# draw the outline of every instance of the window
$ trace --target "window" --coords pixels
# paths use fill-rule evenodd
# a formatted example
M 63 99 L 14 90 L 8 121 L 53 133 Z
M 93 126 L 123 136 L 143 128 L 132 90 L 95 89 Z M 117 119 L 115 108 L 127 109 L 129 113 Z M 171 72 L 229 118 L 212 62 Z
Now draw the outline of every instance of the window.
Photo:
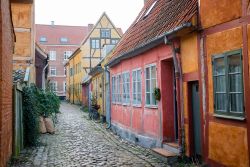
M 243 101 L 244 103 L 243 94 L 243 87 L 242 64 L 242 55 L 241 50 L 236 50 L 238 51 L 234 51 L 221 54 L 213 57 L 213 75 L 214 97 L 214 106 L 215 114 L 230 116 L 237 116 L 241 117 L 244 116 L 244 110 Z
M 122 101 L 122 77 L 120 74 L 116 76 L 116 83 L 117 81 L 116 86 L 116 101 L 117 103 L 121 103 Z
M 145 82 L 146 80 L 145 87 L 146 101 L 146 105 L 149 106 L 155 106 L 156 104 L 156 100 L 154 96 L 154 90 L 156 87 L 156 81 L 157 83 L 156 76 L 156 65 L 149 65 L 149 66 L 145 68 L 145 75 L 146 77 Z
M 112 102 L 115 103 L 116 101 L 116 76 L 112 76 Z
M 114 45 L 118 43 L 119 41 L 119 39 L 111 39 L 111 44 L 115 44 Z
M 101 38 L 110 38 L 111 36 L 111 30 L 109 29 L 101 29 Z
M 142 95 L 141 90 L 142 92 L 141 88 L 142 90 L 141 75 L 141 69 L 135 69 L 137 70 L 133 70 L 132 75 L 132 84 L 133 100 L 133 104 L 136 105 L 141 105 L 142 99 L 141 101 L 142 96 L 141 98 Z
M 63 91 L 66 92 L 67 88 L 66 90 L 67 86 L 66 88 L 66 82 L 64 80 L 63 85 Z
M 40 37 L 40 42 L 47 42 L 47 38 L 43 36 Z
M 64 54 L 64 60 L 66 60 L 72 55 L 72 51 L 65 51 Z
M 52 76 L 56 76 L 56 68 L 54 67 L 50 67 L 50 75 Z
M 71 66 L 70 71 L 70 76 L 71 76 L 75 75 L 73 73 L 73 68 Z
M 61 37 L 60 40 L 61 43 L 67 43 L 68 42 L 68 38 L 64 37 Z
M 129 72 L 126 72 L 122 74 L 122 78 L 123 94 L 123 104 L 129 104 L 130 102 L 130 76 Z
M 64 75 L 66 76 L 67 73 L 66 68 L 65 66 L 64 68 Z
M 50 90 L 54 92 L 58 91 L 57 90 L 57 82 L 56 81 L 52 81 L 51 83 L 50 81 Z
M 49 51 L 49 59 L 52 60 L 56 60 L 56 51 Z
M 147 17 L 152 10 L 155 5 L 157 2 L 157 0 L 150 6 L 150 7 L 146 12 L 144 16 L 144 18 Z
M 91 48 L 94 49 L 99 49 L 100 47 L 100 40 L 98 39 L 91 39 Z

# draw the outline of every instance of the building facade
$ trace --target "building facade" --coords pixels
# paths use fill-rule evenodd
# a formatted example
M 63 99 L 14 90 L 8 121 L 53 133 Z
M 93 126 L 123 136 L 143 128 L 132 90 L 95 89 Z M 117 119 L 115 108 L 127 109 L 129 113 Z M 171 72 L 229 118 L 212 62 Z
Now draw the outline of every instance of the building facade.
M 35 53 L 35 59 L 36 75 L 36 86 L 41 89 L 45 89 L 46 88 L 48 72 L 49 67 L 48 64 L 48 54 L 42 50 L 38 44 L 36 44 Z
M 250 98 L 249 89 L 249 51 L 250 47 L 249 42 L 250 37 L 249 34 L 250 30 L 249 25 L 249 1 L 234 0 L 224 0 L 219 2 L 215 1 L 200 0 L 200 19 L 202 32 L 198 43 L 202 48 L 200 52 L 201 58 L 204 62 L 201 71 L 204 75 L 202 79 L 204 90 L 202 95 L 203 99 L 203 113 L 205 113 L 205 139 L 204 152 L 207 162 L 212 165 L 222 166 L 249 166 L 250 134 L 250 128 L 249 124 L 250 112 L 249 102 Z
M 12 16 L 13 23 L 15 34 L 15 40 L 16 38 L 15 45 L 13 59 L 13 70 L 15 71 L 20 70 L 29 72 L 28 83 L 35 83 L 36 79 L 35 64 L 35 34 L 34 19 L 35 15 L 34 8 L 34 1 L 30 0 L 31 1 L 23 1 L 13 0 L 11 4 Z
M 48 78 L 50 85 L 51 89 L 56 92 L 56 93 L 61 99 L 65 99 L 67 89 L 66 84 L 66 70 L 64 66 L 68 59 L 72 54 L 80 45 L 82 40 L 85 38 L 92 26 L 93 25 L 85 26 L 71 26 L 55 25 L 53 21 L 50 25 L 46 25 L 36 24 L 36 41 L 41 47 L 45 51 L 49 54 L 49 59 Z
M 116 28 L 105 12 L 102 15 L 87 36 L 82 42 L 81 46 L 76 51 L 69 59 L 69 62 L 65 65 L 68 70 L 67 81 L 68 81 L 67 85 L 70 91 L 67 95 L 67 99 L 69 99 L 71 103 L 75 103 L 78 104 L 82 103 L 82 96 L 78 96 L 78 94 L 82 95 L 82 86 L 83 79 L 87 77 L 91 69 L 97 65 L 104 56 L 102 50 L 104 45 L 111 44 L 117 44 L 122 35 L 121 29 Z

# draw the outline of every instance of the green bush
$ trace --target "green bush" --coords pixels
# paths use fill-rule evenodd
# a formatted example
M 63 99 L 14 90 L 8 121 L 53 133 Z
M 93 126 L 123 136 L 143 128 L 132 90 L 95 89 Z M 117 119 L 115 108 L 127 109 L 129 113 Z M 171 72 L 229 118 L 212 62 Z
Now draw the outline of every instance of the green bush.
M 44 91 L 39 89 L 34 85 L 29 86 L 31 87 L 25 87 L 23 91 L 23 101 L 24 121 L 24 133 L 25 145 L 28 146 L 36 146 L 38 142 L 39 134 L 39 116 L 48 117 L 53 116 L 51 117 L 55 117 L 58 112 L 59 114 L 60 101 L 58 97 L 52 92 L 48 90 Z

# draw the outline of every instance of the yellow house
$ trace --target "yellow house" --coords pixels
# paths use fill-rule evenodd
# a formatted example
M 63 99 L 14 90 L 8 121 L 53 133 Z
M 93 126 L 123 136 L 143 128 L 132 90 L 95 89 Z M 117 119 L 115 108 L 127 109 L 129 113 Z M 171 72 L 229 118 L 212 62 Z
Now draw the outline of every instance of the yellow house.
M 69 62 L 65 65 L 67 70 L 67 77 L 66 81 L 67 89 L 67 93 L 66 97 L 71 103 L 78 104 L 82 103 L 82 89 L 81 85 L 83 78 L 87 76 L 91 69 L 97 65 L 103 58 L 106 53 L 103 49 L 103 45 L 114 45 L 118 43 L 120 38 L 122 34 L 121 30 L 116 28 L 109 18 L 105 12 L 102 15 L 88 35 L 83 41 L 80 48 L 75 51 L 69 59 Z
M 15 43 L 15 47 L 13 57 L 13 69 L 14 71 L 18 70 L 22 70 L 30 73 L 28 79 L 29 83 L 35 83 L 35 77 L 36 79 L 35 72 L 35 45 L 34 30 L 35 32 L 34 25 L 34 1 L 30 0 L 26 1 L 23 3 L 19 1 L 13 0 L 11 3 L 11 7 L 13 24 L 15 33 L 16 40 Z
M 108 102 L 106 101 L 107 95 L 107 88 L 110 86 L 106 83 L 108 83 L 110 79 L 106 75 L 105 66 L 111 58 L 112 54 L 111 54 L 115 45 L 105 45 L 102 51 L 104 55 L 103 59 L 93 68 L 91 70 L 89 74 L 91 77 L 91 92 L 92 98 L 95 98 L 97 103 L 100 107 L 98 111 L 99 113 L 102 117 L 106 117 L 106 106 Z

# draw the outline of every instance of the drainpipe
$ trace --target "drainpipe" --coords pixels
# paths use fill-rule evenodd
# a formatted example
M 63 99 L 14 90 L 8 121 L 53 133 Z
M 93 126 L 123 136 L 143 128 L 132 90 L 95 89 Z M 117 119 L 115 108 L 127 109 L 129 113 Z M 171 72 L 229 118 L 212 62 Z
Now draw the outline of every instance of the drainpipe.
M 44 92 L 45 90 L 45 71 L 49 64 L 45 64 L 47 65 L 43 68 L 42 75 L 42 88 Z
M 177 91 L 177 109 L 182 113 L 178 114 L 178 120 L 181 121 L 178 126 L 179 130 L 180 139 L 179 144 L 181 147 L 181 153 L 184 153 L 185 138 L 184 137 L 185 133 L 184 128 L 184 113 L 183 106 L 184 108 L 183 99 L 183 85 L 182 72 L 181 68 L 180 63 L 178 60 L 176 53 L 175 46 L 173 41 L 169 41 L 166 36 L 164 39 L 165 44 L 167 45 L 171 45 L 172 47 L 173 58 L 174 64 L 175 77 L 176 83 L 176 87 L 178 87 L 179 91 Z M 179 100 L 179 104 L 178 102 Z
M 107 129 L 110 129 L 111 127 L 111 107 L 110 102 L 111 104 L 110 93 L 110 71 L 109 71 L 107 66 L 105 66 L 105 73 L 104 71 L 105 76 L 105 80 L 106 80 L 105 84 L 106 92 L 106 96 L 105 98 L 106 104 L 105 102 L 106 106 L 105 106 L 106 108 L 106 121 L 108 122 L 108 126 Z M 108 82 L 107 83 L 107 84 L 106 85 L 106 82 Z M 107 86 L 106 86 L 107 85 L 109 85 Z

